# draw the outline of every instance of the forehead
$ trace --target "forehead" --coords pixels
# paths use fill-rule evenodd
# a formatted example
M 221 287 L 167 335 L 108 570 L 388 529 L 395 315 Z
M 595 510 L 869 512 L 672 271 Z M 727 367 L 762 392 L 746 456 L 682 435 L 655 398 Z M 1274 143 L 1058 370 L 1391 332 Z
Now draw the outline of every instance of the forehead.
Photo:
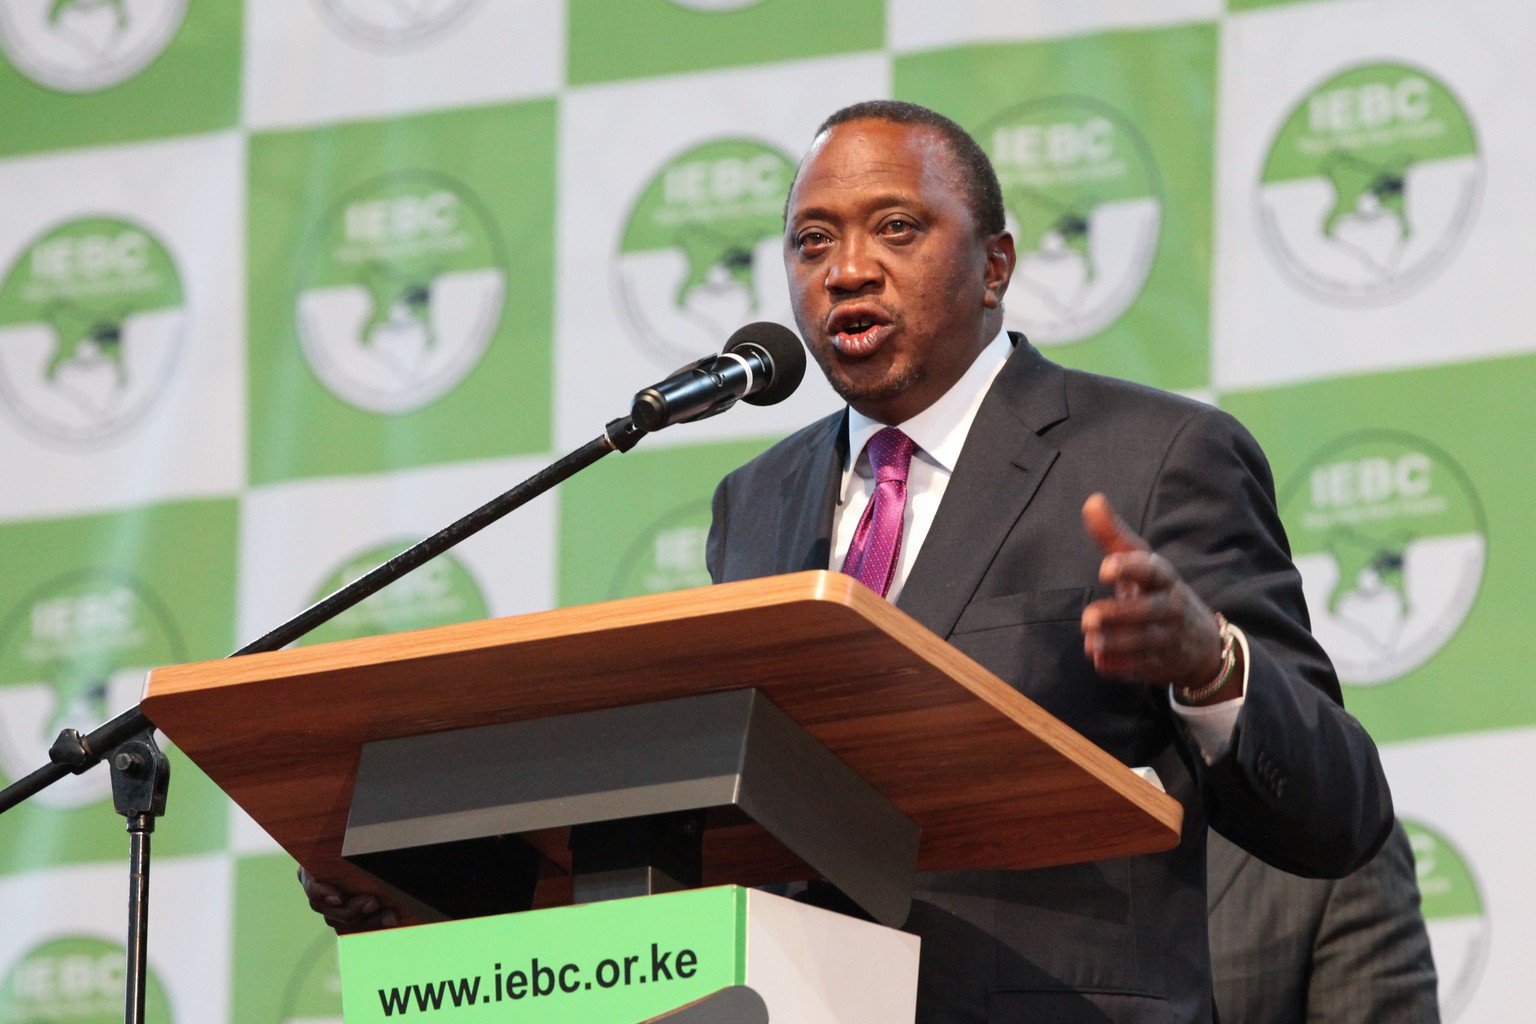
M 906 125 L 880 120 L 858 120 L 834 126 L 816 139 L 801 166 L 789 198 L 788 219 L 898 201 L 919 203 L 932 207 L 964 207 L 960 177 L 945 139 L 933 129 L 919 125 Z

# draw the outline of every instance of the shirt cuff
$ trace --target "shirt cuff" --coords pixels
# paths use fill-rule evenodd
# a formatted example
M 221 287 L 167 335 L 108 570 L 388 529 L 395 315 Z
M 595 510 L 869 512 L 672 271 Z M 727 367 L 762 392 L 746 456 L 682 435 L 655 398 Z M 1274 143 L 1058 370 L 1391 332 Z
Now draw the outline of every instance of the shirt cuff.
M 1242 653 L 1242 694 L 1234 699 L 1204 706 L 1184 705 L 1175 698 L 1173 686 L 1169 686 L 1169 700 L 1175 714 L 1183 720 L 1205 763 L 1209 766 L 1224 756 L 1230 747 L 1236 724 L 1248 692 L 1251 662 L 1248 643 L 1242 630 L 1229 622 L 1229 628 Z

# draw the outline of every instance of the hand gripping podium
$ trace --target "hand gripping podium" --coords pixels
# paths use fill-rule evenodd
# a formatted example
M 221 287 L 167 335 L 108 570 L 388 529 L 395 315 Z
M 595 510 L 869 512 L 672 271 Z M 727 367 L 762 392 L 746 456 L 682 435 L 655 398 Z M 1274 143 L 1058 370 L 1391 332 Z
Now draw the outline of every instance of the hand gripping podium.
M 453 1020 L 800 1022 L 910 1020 L 917 940 L 891 929 L 744 888 L 826 876 L 882 925 L 905 919 L 913 871 L 1034 868 L 1164 850 L 1179 840 L 1180 805 L 849 576 L 820 571 L 155 670 L 149 676 L 142 709 L 168 737 L 309 871 L 354 890 L 386 894 L 411 922 L 455 921 L 343 938 L 343 997 L 348 1024 L 420 1012 Z M 590 902 L 631 892 L 666 894 Z

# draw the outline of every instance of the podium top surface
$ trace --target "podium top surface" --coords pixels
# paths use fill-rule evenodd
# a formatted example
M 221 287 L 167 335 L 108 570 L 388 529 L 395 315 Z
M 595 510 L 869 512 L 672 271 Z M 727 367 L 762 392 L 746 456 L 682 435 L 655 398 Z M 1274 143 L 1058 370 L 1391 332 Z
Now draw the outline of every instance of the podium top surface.
M 919 870 L 1037 867 L 1164 850 L 1177 842 L 1183 809 L 1172 799 L 883 599 L 845 575 L 816 571 L 518 616 L 157 669 L 150 672 L 141 708 L 162 731 L 297 860 L 319 875 L 368 889 L 368 877 L 339 858 L 360 751 L 370 741 L 736 689 L 755 687 L 922 827 Z M 709 839 L 706 879 L 760 884 L 787 870 L 756 843 L 726 836 Z

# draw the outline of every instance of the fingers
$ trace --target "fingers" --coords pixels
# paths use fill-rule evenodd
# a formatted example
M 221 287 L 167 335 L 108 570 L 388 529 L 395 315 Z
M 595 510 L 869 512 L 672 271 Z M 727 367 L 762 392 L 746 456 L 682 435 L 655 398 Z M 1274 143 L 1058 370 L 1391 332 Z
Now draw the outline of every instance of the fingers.
M 1103 493 L 1095 493 L 1082 505 L 1084 528 L 1104 554 L 1099 567 L 1099 581 L 1112 590 L 1113 597 L 1092 603 L 1084 610 L 1081 625 L 1084 636 L 1084 649 L 1100 676 L 1162 684 L 1198 679 L 1214 661 L 1219 662 L 1220 640 L 1213 616 L 1166 559 L 1151 551 L 1149 545 L 1122 520 Z
M 1118 597 L 1094 602 L 1085 608 L 1082 618 L 1085 652 L 1101 676 L 1142 678 L 1149 666 L 1164 663 L 1177 653 L 1181 643 L 1182 613 L 1167 592 L 1149 596 Z
M 311 908 L 322 915 L 328 925 L 341 934 L 395 926 L 398 922 L 398 915 L 394 909 L 382 903 L 377 896 L 367 893 L 351 893 L 333 884 L 319 881 L 300 866 L 298 870 L 298 878 Z
M 1085 652 L 1100 676 L 1161 684 L 1189 685 L 1210 679 L 1219 667 L 1221 643 L 1214 616 L 1197 597 L 1175 577 L 1175 585 L 1127 597 L 1123 594 L 1093 602 L 1084 609 L 1082 620 Z
M 1128 597 L 1151 592 L 1167 591 L 1179 582 L 1179 575 L 1166 560 L 1155 554 L 1143 551 L 1107 554 L 1101 562 L 1099 573 L 1100 582 L 1115 589 L 1117 596 Z
M 1149 550 L 1148 544 L 1126 524 L 1115 511 L 1105 495 L 1096 491 L 1085 502 L 1082 511 L 1084 525 L 1091 538 L 1108 555 L 1124 552 Z

